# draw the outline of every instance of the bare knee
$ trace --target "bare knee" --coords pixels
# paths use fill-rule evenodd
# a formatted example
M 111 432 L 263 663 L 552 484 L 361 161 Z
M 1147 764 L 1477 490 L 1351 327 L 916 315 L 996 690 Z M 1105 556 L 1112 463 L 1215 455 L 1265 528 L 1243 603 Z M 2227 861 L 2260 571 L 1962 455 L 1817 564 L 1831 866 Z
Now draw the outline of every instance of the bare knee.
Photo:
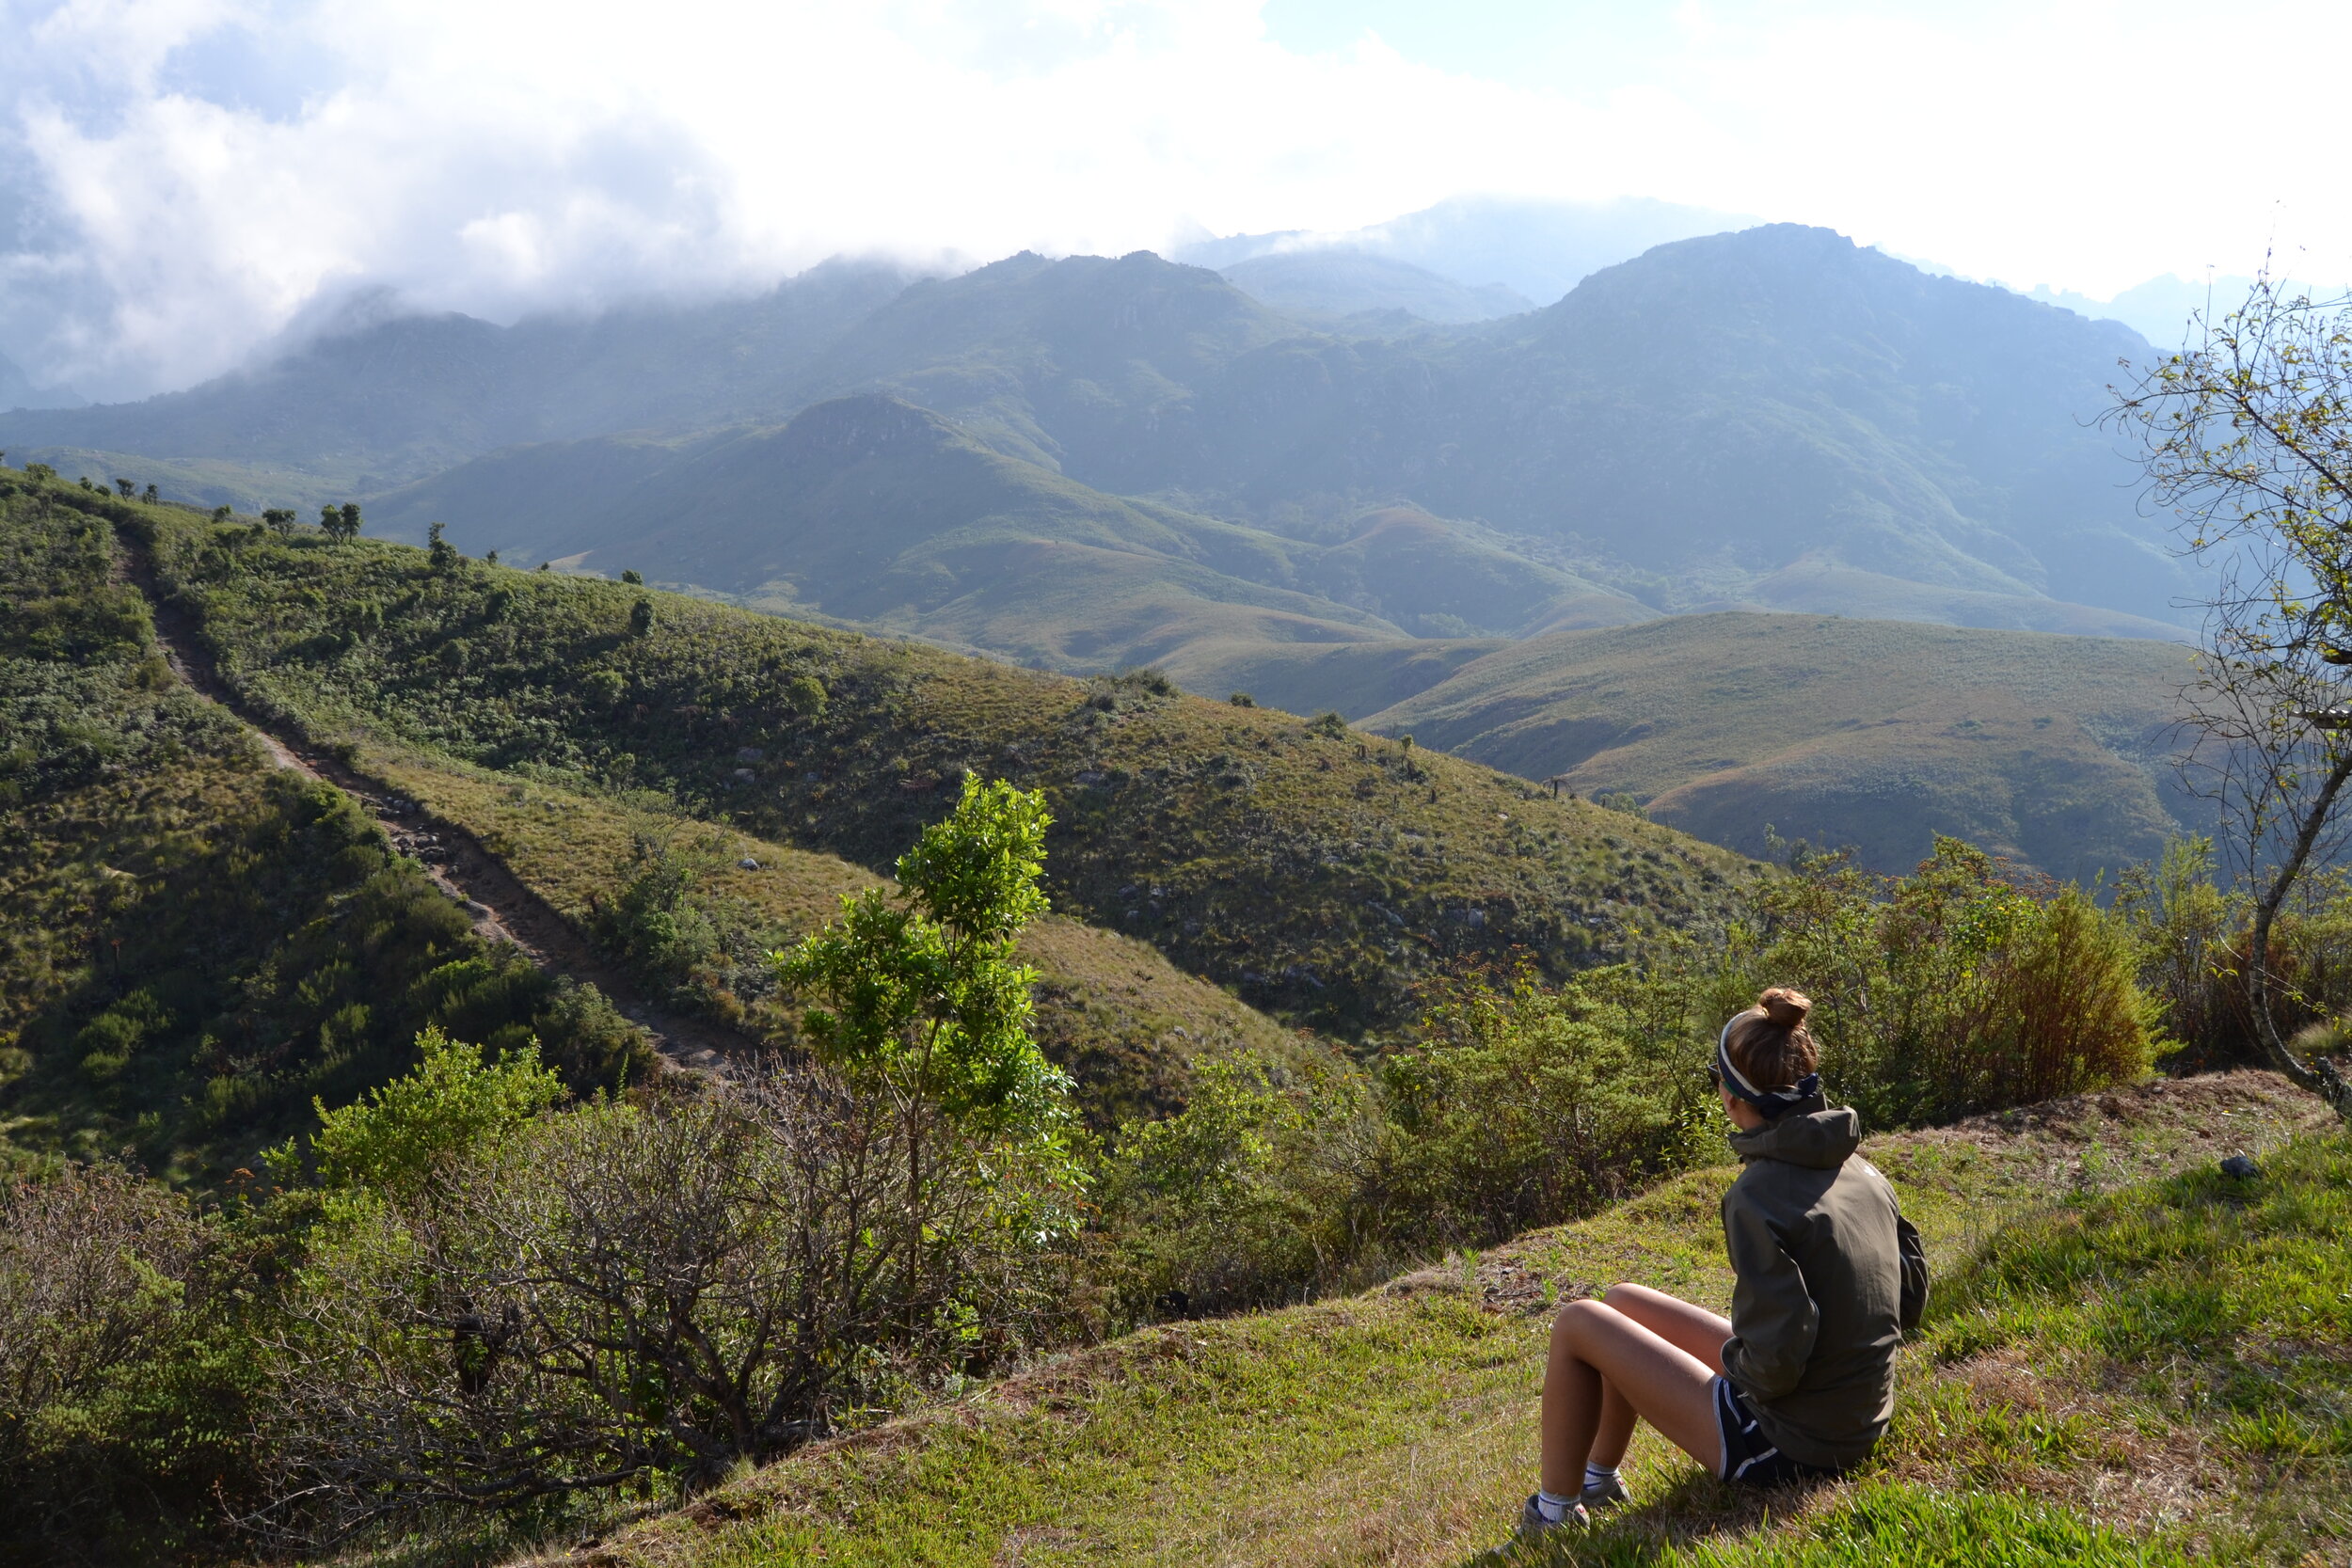
M 1587 1324 L 1595 1323 L 1599 1315 L 1613 1315 L 1610 1308 L 1597 1299 L 1580 1299 L 1564 1304 L 1556 1313 L 1551 1332 L 1552 1340 L 1556 1343 L 1570 1341 L 1576 1338 Z

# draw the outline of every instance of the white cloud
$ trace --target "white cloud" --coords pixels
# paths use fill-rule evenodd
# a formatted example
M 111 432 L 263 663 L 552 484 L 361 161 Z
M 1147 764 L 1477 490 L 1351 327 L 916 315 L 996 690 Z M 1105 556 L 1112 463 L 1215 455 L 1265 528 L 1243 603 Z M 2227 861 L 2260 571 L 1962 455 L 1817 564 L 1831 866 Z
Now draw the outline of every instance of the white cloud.
M 2040 7 L 1682 4 L 1661 49 L 1594 91 L 1552 92 L 1522 71 L 1435 70 L 1368 33 L 1336 52 L 1295 54 L 1268 39 L 1257 0 L 875 0 L 862 4 L 460 0 L 0 0 L 15 50 L 0 61 L 0 219 L 14 207 L 19 233 L 0 259 L 0 343 L 37 372 L 119 397 L 225 369 L 336 292 L 387 286 L 419 306 L 508 317 L 532 306 L 583 306 L 647 290 L 753 286 L 843 249 L 985 258 L 1019 249 L 1117 251 L 1163 244 L 1186 217 L 1221 230 L 1369 224 L 1469 188 L 1575 198 L 1639 194 L 1819 222 L 1971 272 L 2108 293 L 2152 273 L 2213 263 L 2242 272 L 2274 229 L 2352 255 L 2333 212 L 2274 207 L 2267 168 L 2183 113 L 2210 94 L 2199 9 L 2100 0 Z M 2327 111 L 2327 92 L 2274 95 L 2268 129 L 2290 137 Z M 2344 23 L 2279 6 L 2302 22 L 2313 59 L 2342 58 Z M 2282 190 L 2318 185 L 2315 175 L 2280 171 Z

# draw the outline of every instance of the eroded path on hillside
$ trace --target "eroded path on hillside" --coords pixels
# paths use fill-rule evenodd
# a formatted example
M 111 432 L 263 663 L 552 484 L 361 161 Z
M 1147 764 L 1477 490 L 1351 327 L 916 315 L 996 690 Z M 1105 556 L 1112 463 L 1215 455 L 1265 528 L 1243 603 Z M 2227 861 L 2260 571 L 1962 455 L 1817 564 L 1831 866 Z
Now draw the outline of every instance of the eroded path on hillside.
M 480 937 L 511 945 L 548 972 L 596 987 L 625 1017 L 645 1029 L 665 1064 L 691 1071 L 723 1071 L 726 1062 L 757 1052 L 758 1042 L 738 1032 L 662 1007 L 593 947 L 570 921 L 536 895 L 461 826 L 438 817 L 421 803 L 292 736 L 278 734 L 241 699 L 206 652 L 193 618 L 162 589 L 146 552 L 134 542 L 117 537 L 119 575 L 146 597 L 163 655 L 179 680 L 232 714 L 258 740 L 274 765 L 327 784 L 351 797 L 373 820 L 396 851 L 419 861 L 433 882 L 466 911 Z

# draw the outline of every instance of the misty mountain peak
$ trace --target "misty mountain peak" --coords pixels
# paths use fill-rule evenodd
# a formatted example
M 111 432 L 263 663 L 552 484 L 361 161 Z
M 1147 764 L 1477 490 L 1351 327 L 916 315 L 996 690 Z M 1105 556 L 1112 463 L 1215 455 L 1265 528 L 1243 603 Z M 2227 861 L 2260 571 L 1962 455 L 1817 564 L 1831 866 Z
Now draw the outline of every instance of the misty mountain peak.
M 873 458 L 903 457 L 968 442 L 961 433 L 942 417 L 890 394 L 874 392 L 844 396 L 813 405 L 795 416 L 779 436 L 780 456 L 788 463 L 848 464 Z

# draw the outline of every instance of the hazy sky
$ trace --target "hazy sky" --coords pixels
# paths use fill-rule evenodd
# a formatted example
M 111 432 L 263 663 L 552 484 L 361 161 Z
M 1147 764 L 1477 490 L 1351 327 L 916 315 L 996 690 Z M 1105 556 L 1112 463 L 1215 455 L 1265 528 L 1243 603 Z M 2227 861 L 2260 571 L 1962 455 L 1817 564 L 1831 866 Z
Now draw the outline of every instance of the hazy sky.
M 2311 277 L 2352 276 L 2352 211 L 2337 190 L 2333 72 L 2352 43 L 2352 7 L 2310 3 L 1641 3 L 1572 0 L 0 0 L 0 349 L 95 396 L 128 396 L 209 375 L 357 290 L 381 284 L 417 304 L 506 318 L 533 306 L 589 305 L 650 288 L 740 288 L 848 248 L 986 259 L 1016 249 L 1126 251 L 1186 231 L 1358 227 L 1469 190 L 1572 198 L 1636 195 L 1819 224 L 1972 275 L 2106 295 L 2159 272 L 2250 271 L 2274 241 Z

